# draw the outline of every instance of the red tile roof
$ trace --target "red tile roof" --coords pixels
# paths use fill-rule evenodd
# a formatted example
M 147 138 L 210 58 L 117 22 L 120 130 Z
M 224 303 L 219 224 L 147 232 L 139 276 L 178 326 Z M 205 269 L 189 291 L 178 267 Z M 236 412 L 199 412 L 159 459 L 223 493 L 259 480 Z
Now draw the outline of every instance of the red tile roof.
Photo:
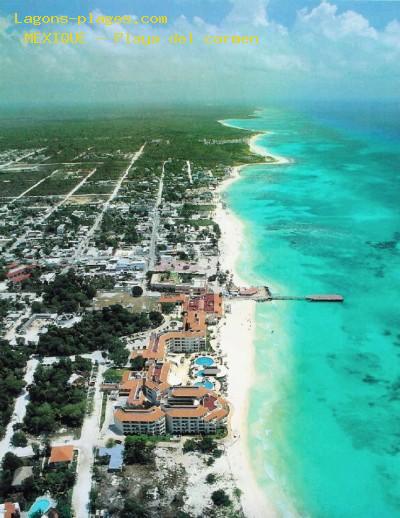
M 143 410 L 125 411 L 121 409 L 116 410 L 114 414 L 115 419 L 119 420 L 121 422 L 155 422 L 165 416 L 165 413 L 158 407 L 153 406 L 149 409 Z
M 208 392 L 207 388 L 201 387 L 191 386 L 189 387 L 173 387 L 171 391 L 171 395 L 174 397 L 180 397 L 199 398 L 207 394 Z
M 21 282 L 31 277 L 31 274 L 29 273 L 24 273 L 26 274 L 22 274 L 14 276 L 11 276 L 10 275 L 9 280 L 14 283 Z
M 167 415 L 173 418 L 198 417 L 204 417 L 208 412 L 206 408 L 201 405 L 196 406 L 198 407 L 182 407 L 166 408 L 165 411 Z
M 162 295 L 159 300 L 160 303 L 183 303 L 187 300 L 188 296 L 184 294 L 176 294 L 172 295 Z
M 73 454 L 74 446 L 72 445 L 66 445 L 64 446 L 53 446 L 51 450 L 51 455 L 49 460 L 49 464 L 53 463 L 64 462 L 71 462 L 73 459 Z
M 19 511 L 19 506 L 11 502 L 4 502 L 3 507 L 4 505 L 4 514 L 2 514 L 3 518 L 12 518 L 16 516 L 15 512 Z

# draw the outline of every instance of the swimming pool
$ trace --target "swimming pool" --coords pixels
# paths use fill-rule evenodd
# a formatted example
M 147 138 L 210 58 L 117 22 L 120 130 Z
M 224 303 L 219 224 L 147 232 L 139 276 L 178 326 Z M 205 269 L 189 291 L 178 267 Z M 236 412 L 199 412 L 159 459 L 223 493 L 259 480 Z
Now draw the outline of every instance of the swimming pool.
M 52 500 L 46 497 L 38 497 L 32 505 L 28 513 L 29 518 L 33 517 L 36 513 L 40 512 L 43 514 L 45 513 L 54 505 Z
M 203 387 L 210 390 L 214 388 L 214 384 L 211 381 L 207 380 L 203 380 L 205 381 L 198 382 L 194 384 L 194 386 L 201 387 Z
M 213 358 L 212 358 L 208 356 L 199 356 L 195 361 L 195 362 L 197 365 L 206 366 L 210 366 L 214 365 L 215 362 L 214 362 Z

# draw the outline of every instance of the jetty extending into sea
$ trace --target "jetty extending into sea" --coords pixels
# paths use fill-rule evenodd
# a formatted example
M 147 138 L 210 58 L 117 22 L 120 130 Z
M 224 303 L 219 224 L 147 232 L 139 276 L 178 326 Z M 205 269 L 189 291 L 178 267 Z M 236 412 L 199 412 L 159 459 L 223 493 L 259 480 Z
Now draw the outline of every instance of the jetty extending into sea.
M 328 302 L 333 303 L 344 302 L 344 297 L 339 294 L 313 294 L 300 296 L 296 295 L 285 295 L 273 294 L 267 286 L 260 286 L 262 287 L 239 288 L 235 288 L 228 293 L 231 298 L 237 298 L 247 300 L 254 300 L 258 302 L 264 302 L 286 300 L 316 302 Z

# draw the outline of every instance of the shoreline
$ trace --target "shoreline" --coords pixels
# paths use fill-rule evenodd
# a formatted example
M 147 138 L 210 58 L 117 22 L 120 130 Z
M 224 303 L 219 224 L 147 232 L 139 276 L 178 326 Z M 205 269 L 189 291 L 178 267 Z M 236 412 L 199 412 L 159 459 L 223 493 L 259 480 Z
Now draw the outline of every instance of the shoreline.
M 235 166 L 233 169 L 238 168 L 238 174 L 240 173 L 240 169 L 248 166 L 259 165 L 285 165 L 290 164 L 294 162 L 294 160 L 283 156 L 274 154 L 266 150 L 261 146 L 257 142 L 260 137 L 270 134 L 272 132 L 259 130 L 256 134 L 251 136 L 248 140 L 248 145 L 251 152 L 257 155 L 267 158 L 271 158 L 271 161 L 266 161 L 251 163 L 243 164 L 239 166 Z M 218 120 L 217 122 L 227 127 L 238 129 L 245 131 L 249 131 L 254 133 L 254 130 L 232 125 L 223 120 Z M 224 191 L 226 187 L 224 185 L 223 189 Z
M 231 409 L 229 421 L 229 433 L 225 443 L 225 453 L 233 476 L 241 492 L 241 502 L 245 518 L 272 518 L 278 515 L 258 484 L 251 462 L 248 441 L 247 419 L 249 410 L 250 391 L 255 382 L 255 349 L 254 345 L 256 326 L 255 318 L 256 302 L 249 300 L 231 300 L 231 313 L 225 313 L 224 319 L 218 330 L 220 346 L 228 364 L 228 389 L 227 396 Z M 224 270 L 228 269 L 233 275 L 234 283 L 241 286 L 248 285 L 239 275 L 235 266 L 240 254 L 240 248 L 235 246 L 235 243 L 243 243 L 243 237 L 244 225 L 233 213 L 223 207 L 220 200 L 216 213 L 215 220 L 219 225 L 221 230 L 221 264 Z M 239 177 L 228 179 L 224 185 L 224 189 Z M 241 348 L 232 348 L 233 343 L 241 343 Z
M 227 396 L 231 406 L 229 434 L 225 444 L 226 455 L 233 475 L 241 491 L 241 501 L 245 518 L 267 518 L 278 516 L 278 512 L 267 498 L 257 481 L 255 471 L 252 467 L 249 448 L 247 422 L 249 407 L 250 391 L 256 382 L 255 355 L 255 342 L 256 322 L 255 317 L 256 301 L 232 300 L 230 304 L 231 309 L 230 313 L 226 313 L 223 321 L 219 328 L 220 345 L 228 363 L 228 392 Z M 237 266 L 244 241 L 244 223 L 223 203 L 222 194 L 227 188 L 239 179 L 241 169 L 250 165 L 258 165 L 256 162 L 233 167 L 231 176 L 223 181 L 217 188 L 218 201 L 214 219 L 221 229 L 220 248 L 221 270 L 228 270 L 233 276 L 233 282 L 239 286 L 249 286 L 238 273 Z M 252 136 L 248 141 L 249 148 L 254 153 L 272 159 L 271 163 L 267 161 L 258 164 L 269 165 L 289 164 L 290 160 L 267 152 L 257 144 L 257 140 L 264 132 Z M 233 343 L 240 343 L 241 348 L 232 348 Z M 229 125 L 219 120 L 220 124 Z

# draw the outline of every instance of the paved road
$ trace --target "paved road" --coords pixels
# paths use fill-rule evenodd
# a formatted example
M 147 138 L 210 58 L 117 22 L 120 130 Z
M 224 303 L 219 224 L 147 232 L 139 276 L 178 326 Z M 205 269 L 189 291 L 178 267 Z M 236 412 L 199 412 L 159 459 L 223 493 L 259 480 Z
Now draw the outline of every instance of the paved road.
M 160 217 L 159 208 L 162 202 L 163 184 L 165 169 L 165 162 L 163 162 L 162 167 L 162 173 L 160 179 L 158 192 L 154 209 L 153 222 L 149 251 L 148 266 L 148 270 L 153 269 L 155 264 L 156 247 Z
M 37 152 L 40 152 L 46 149 L 46 147 L 45 147 L 34 151 L 22 156 L 15 160 L 14 160 L 2 165 L 0 165 L 0 169 L 4 169 L 9 166 L 16 163 L 20 162 L 24 159 L 29 157 L 33 155 Z
M 52 172 L 52 173 L 40 180 L 36 183 L 20 194 L 11 200 L 11 202 L 14 202 L 21 198 L 38 186 L 46 180 L 50 178 L 52 176 L 60 170 L 57 169 Z
M 45 221 L 63 204 L 93 175 L 96 172 L 97 168 L 95 168 L 87 175 L 64 197 L 55 205 L 41 217 L 35 220 L 35 224 L 39 224 Z M 11 251 L 13 250 L 26 240 L 26 236 L 29 230 L 18 238 L 14 244 L 7 251 Z
M 127 177 L 131 168 L 141 155 L 145 147 L 146 143 L 144 143 L 142 147 L 133 155 L 132 159 L 124 173 L 119 179 L 115 187 L 107 201 L 104 204 L 102 209 L 96 218 L 94 223 L 87 233 L 86 237 L 80 244 L 77 248 L 74 256 L 76 260 L 85 250 L 89 244 L 91 238 L 100 225 L 106 211 L 108 210 L 111 203 L 115 198 L 118 194 L 123 182 Z
M 93 449 L 98 444 L 99 438 L 99 428 L 101 415 L 102 397 L 100 386 L 102 380 L 103 374 L 107 367 L 100 364 L 96 380 L 93 409 L 93 412 L 85 418 L 82 428 L 80 439 L 74 443 L 79 450 L 76 481 L 73 489 L 72 498 L 72 506 L 75 518 L 85 518 L 89 517 L 89 511 L 90 493 L 92 481 L 92 469 L 94 461 Z
M 16 400 L 13 415 L 6 429 L 5 435 L 0 442 L 0 465 L 6 452 L 14 450 L 10 444 L 10 440 L 14 432 L 13 425 L 22 422 L 25 416 L 26 411 L 26 407 L 29 401 L 29 393 L 24 388 Z M 32 383 L 35 371 L 39 363 L 39 361 L 35 359 L 30 359 L 27 363 L 26 372 L 24 378 L 26 385 L 28 385 Z
M 188 174 L 189 182 L 191 185 L 193 182 L 191 172 L 191 165 L 189 160 L 186 161 L 187 166 L 187 170 Z

